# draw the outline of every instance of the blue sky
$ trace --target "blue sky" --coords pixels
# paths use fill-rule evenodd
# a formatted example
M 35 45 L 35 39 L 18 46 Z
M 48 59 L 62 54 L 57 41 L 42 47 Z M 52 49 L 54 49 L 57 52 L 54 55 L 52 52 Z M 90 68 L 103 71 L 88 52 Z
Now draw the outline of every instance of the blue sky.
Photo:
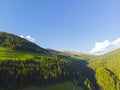
M 51 48 L 57 50 L 65 49 L 84 52 L 87 53 L 91 52 L 91 53 L 95 54 L 99 52 L 103 53 L 120 46 L 120 40 L 119 42 L 120 32 L 120 1 L 118 0 L 58 0 L 7 0 L 0 0 L 0 31 L 2 31 L 24 36 L 25 38 L 27 37 L 34 39 L 35 43 L 45 48 Z M 94 52 L 97 48 L 98 52 Z

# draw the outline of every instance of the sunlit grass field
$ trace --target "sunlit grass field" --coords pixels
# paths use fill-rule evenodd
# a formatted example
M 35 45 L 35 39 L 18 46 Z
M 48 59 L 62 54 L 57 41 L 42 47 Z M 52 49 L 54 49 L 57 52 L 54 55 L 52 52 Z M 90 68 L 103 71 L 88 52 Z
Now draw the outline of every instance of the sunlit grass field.
M 4 48 L 1 48 L 0 46 L 0 60 L 26 60 L 31 59 L 37 56 L 37 57 L 42 56 L 47 56 L 39 53 L 30 52 L 20 51 L 11 51 Z

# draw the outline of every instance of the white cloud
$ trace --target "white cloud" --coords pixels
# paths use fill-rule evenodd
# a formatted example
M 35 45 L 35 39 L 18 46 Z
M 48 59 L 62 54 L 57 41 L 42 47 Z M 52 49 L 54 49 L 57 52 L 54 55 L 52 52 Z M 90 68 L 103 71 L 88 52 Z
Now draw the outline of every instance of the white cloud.
M 95 43 L 95 47 L 93 48 L 92 49 L 89 53 L 92 54 L 100 53 L 106 51 L 109 46 L 110 46 L 110 42 L 107 40 L 106 40 L 102 42 L 97 42 Z
M 118 38 L 110 42 L 107 40 L 106 40 L 102 42 L 97 42 L 95 43 L 95 47 L 93 47 L 91 51 L 88 53 L 93 54 L 101 54 L 105 52 L 105 51 L 109 51 L 117 48 L 120 48 L 120 38 Z M 109 47 L 110 49 L 111 50 L 108 49 Z
M 117 38 L 117 39 L 111 42 L 111 46 L 112 45 L 116 47 L 120 47 L 120 38 Z
M 29 35 L 28 34 L 25 38 L 30 41 L 33 42 L 35 42 L 35 38 L 34 38 Z
M 24 36 L 22 35 L 19 36 L 22 38 L 24 38 Z
M 35 38 L 34 38 L 29 35 L 26 36 L 20 35 L 21 38 L 24 38 L 32 42 L 35 42 Z

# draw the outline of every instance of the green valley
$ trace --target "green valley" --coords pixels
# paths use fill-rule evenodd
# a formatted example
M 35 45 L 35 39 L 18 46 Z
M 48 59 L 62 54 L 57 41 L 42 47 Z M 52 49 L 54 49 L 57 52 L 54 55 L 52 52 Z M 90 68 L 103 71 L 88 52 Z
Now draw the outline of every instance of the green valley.
M 91 55 L 78 52 L 70 51 L 66 50 L 62 51 L 57 51 L 50 49 L 45 49 L 27 40 L 13 34 L 6 33 L 4 32 L 0 32 L 0 89 L 7 90 L 120 90 L 120 49 L 115 50 L 109 53 L 99 56 Z

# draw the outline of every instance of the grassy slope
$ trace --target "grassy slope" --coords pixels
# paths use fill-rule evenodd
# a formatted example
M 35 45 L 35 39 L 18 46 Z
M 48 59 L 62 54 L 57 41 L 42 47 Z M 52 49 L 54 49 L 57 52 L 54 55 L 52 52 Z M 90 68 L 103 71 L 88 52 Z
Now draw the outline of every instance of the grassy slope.
M 0 60 L 9 60 L 7 59 L 12 60 L 22 60 L 31 59 L 37 56 L 47 56 L 44 54 L 45 55 L 41 54 L 32 52 L 20 51 L 8 51 L 7 49 L 3 48 L 0 47 Z
M 21 89 L 17 89 L 20 90 L 73 90 L 74 87 L 72 83 L 70 82 L 66 82 L 68 83 L 63 83 L 57 84 L 53 86 L 49 86 L 44 88 L 32 87 Z M 80 87 L 76 87 L 76 89 L 74 90 L 84 90 L 84 89 Z
M 34 57 L 37 57 L 35 56 L 40 57 L 38 56 L 43 57 L 41 56 L 45 57 L 44 56 L 50 57 L 48 55 L 44 54 L 35 53 L 31 52 L 19 51 L 9 51 L 5 48 L 0 47 L 0 61 L 5 60 L 26 60 L 33 59 L 34 58 L 35 61 L 35 58 Z M 42 88 L 32 87 L 24 89 L 22 90 L 73 90 L 73 86 L 72 83 L 62 83 L 64 84 L 59 84 L 51 86 L 46 88 Z M 71 56 L 72 60 L 75 59 L 76 60 L 80 60 L 81 61 L 82 60 L 80 56 Z M 74 90 L 84 90 L 80 87 L 78 87 Z
M 97 56 L 93 55 L 92 55 L 79 52 L 71 51 L 67 50 L 63 50 L 62 49 L 61 54 L 69 56 L 72 58 L 74 58 L 80 60 L 89 60 Z
M 120 49 L 113 51 L 104 55 L 102 55 L 98 57 L 97 57 L 90 61 L 88 66 L 92 68 L 96 73 L 96 78 L 97 82 L 102 89 L 103 90 L 107 89 L 116 90 L 120 90 Z
M 38 59 L 34 57 L 40 57 L 38 56 L 43 57 L 41 56 L 45 57 L 47 56 L 47 57 L 49 56 L 45 54 L 49 54 L 48 53 L 45 49 L 41 48 L 35 44 L 28 41 L 17 36 L 12 34 L 2 33 L 0 34 L 2 35 L 0 35 L 2 39 L 1 40 L 0 45 L 1 43 L 0 48 L 0 61 L 5 60 L 28 60 L 32 59 L 36 60 Z M 57 90 L 62 86 L 64 87 L 64 85 L 59 85 L 58 83 L 58 85 L 54 87 L 54 85 L 53 87 L 51 90 L 53 90 L 53 88 L 55 89 L 57 88 Z M 73 55 L 74 56 L 70 56 L 73 58 L 78 60 L 79 59 L 84 59 L 81 57 L 77 57 Z M 68 83 L 68 85 L 65 84 L 65 86 L 67 86 L 66 90 L 68 88 L 69 90 L 71 89 L 69 89 L 72 85 Z M 27 52 L 29 51 L 33 50 L 32 51 L 34 52 Z M 48 87 L 49 90 L 50 90 L 50 88 L 52 87 Z M 35 52 L 39 52 L 40 53 L 35 53 Z M 13 48 L 14 46 L 16 48 Z M 48 88 L 44 89 L 46 90 Z M 43 54 L 38 54 L 41 53 Z M 12 45 L 13 47 L 11 47 Z M 23 51 L 20 51 L 21 50 Z
M 109 53 L 102 55 L 92 59 L 92 60 L 89 61 L 89 67 L 94 68 L 92 69 L 97 69 L 99 67 L 103 67 L 103 66 L 107 68 L 109 68 L 114 66 L 115 69 L 115 65 L 117 69 L 118 68 L 120 64 L 120 49 L 117 50 L 113 51 Z M 111 68 L 111 69 L 112 69 L 113 68 Z

